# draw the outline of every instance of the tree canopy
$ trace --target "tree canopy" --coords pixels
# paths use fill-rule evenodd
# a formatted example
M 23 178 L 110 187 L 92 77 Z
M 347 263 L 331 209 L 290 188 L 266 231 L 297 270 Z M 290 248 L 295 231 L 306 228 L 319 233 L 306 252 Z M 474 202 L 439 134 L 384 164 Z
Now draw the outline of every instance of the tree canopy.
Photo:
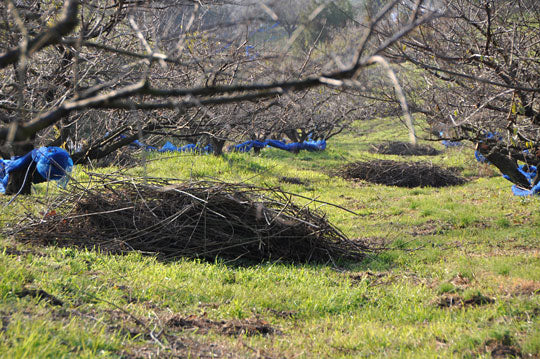
M 466 139 L 479 144 L 479 150 L 515 182 L 527 186 L 517 169 L 518 160 L 538 164 L 540 112 L 539 101 L 539 4 L 535 1 L 444 1 L 334 1 L 308 0 L 297 2 L 198 1 L 184 0 L 158 1 L 67 1 L 49 3 L 30 1 L 7 1 L 0 5 L 0 73 L 3 80 L 0 86 L 0 151 L 3 156 L 17 155 L 40 145 L 58 145 L 70 141 L 78 145 L 72 156 L 77 163 L 104 156 L 137 139 L 152 137 L 157 141 L 167 138 L 187 139 L 214 143 L 219 154 L 226 140 L 285 136 L 298 141 L 308 135 L 325 139 L 341 131 L 350 121 L 378 114 L 404 114 L 414 140 L 411 112 L 424 115 L 434 127 L 443 126 L 443 138 Z

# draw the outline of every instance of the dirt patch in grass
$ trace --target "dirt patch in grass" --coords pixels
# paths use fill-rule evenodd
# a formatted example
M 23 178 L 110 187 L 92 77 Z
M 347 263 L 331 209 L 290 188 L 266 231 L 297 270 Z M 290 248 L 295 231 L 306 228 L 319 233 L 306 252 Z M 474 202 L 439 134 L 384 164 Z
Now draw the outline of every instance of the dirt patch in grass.
M 258 318 L 224 321 L 215 321 L 204 317 L 193 315 L 188 316 L 174 316 L 166 322 L 167 327 L 177 329 L 188 330 L 192 330 L 202 334 L 206 333 L 211 330 L 221 334 L 238 336 L 239 335 L 263 335 L 280 334 L 280 331 L 274 328 L 267 322 Z
M 389 272 L 378 272 L 365 271 L 359 272 L 347 273 L 346 276 L 350 279 L 352 283 L 359 283 L 364 281 L 368 282 L 370 286 L 374 286 L 393 283 L 394 279 L 394 275 Z
M 309 183 L 308 181 L 300 179 L 301 178 L 295 177 L 291 177 L 283 176 L 279 178 L 279 182 L 284 183 L 293 184 L 304 185 L 308 185 Z
M 515 246 L 509 249 L 501 248 L 495 246 L 491 246 L 485 245 L 489 247 L 486 252 L 479 252 L 475 253 L 471 252 L 466 254 L 472 257 L 489 258 L 500 257 L 505 257 L 524 256 L 536 258 L 540 258 L 540 251 L 537 247 L 529 246 Z
M 18 298 L 31 297 L 36 298 L 41 301 L 44 301 L 54 306 L 63 306 L 63 302 L 54 296 L 41 289 L 29 289 L 27 288 L 15 293 Z
M 523 279 L 519 278 L 515 278 L 513 282 L 503 288 L 503 290 L 512 295 L 536 295 L 540 294 L 540 282 L 536 281 Z
M 98 247 L 102 250 L 114 253 L 122 253 L 134 250 L 155 254 L 161 259 L 168 260 L 183 257 L 202 258 L 212 260 L 219 258 L 234 261 L 239 259 L 254 262 L 277 260 L 292 262 L 332 263 L 341 259 L 360 260 L 368 248 L 357 241 L 351 241 L 337 228 L 328 221 L 323 213 L 312 210 L 304 206 L 294 205 L 292 196 L 277 189 L 269 189 L 237 184 L 203 182 L 179 184 L 143 184 L 130 181 L 121 182 L 117 181 L 92 188 L 74 191 L 59 198 L 56 207 L 43 217 L 29 217 L 26 223 L 16 230 L 16 238 L 34 243 L 72 245 L 89 248 Z
M 218 358 L 241 358 L 250 357 L 243 353 L 238 352 L 218 343 L 206 343 L 187 337 L 182 337 L 166 335 L 168 345 L 163 349 L 155 343 L 146 343 L 138 345 L 134 345 L 120 353 L 121 358 L 126 359 L 141 359 L 162 357 L 165 358 Z
M 85 312 L 71 311 L 71 316 L 75 315 L 84 318 L 102 322 L 107 324 L 107 331 L 111 333 L 118 333 L 127 338 L 126 345 L 119 354 L 123 358 L 153 358 L 157 357 L 174 358 L 246 358 L 245 350 L 234 350 L 223 343 L 206 342 L 204 337 L 195 338 L 190 335 L 178 335 L 174 332 L 174 328 L 167 325 L 167 316 L 162 313 L 157 314 L 161 320 L 151 321 L 146 318 L 137 317 L 125 309 L 114 309 L 102 309 Z M 205 334 L 199 330 L 198 334 Z M 160 308 L 155 308 L 158 313 Z
M 438 307 L 443 308 L 457 308 L 469 306 L 478 306 L 490 304 L 494 303 L 495 301 L 494 299 L 480 294 L 473 295 L 466 299 L 457 294 L 451 293 L 447 293 L 437 298 L 435 302 Z
M 459 288 L 465 288 L 469 287 L 471 283 L 471 279 L 460 274 L 457 274 L 450 282 L 450 283 Z
M 362 271 L 364 272 L 355 272 L 344 274 L 350 280 L 353 285 L 358 283 L 365 282 L 370 286 L 388 285 L 399 282 L 405 283 L 408 285 L 418 285 L 422 284 L 430 287 L 434 285 L 433 279 L 420 277 L 416 274 L 412 272 L 404 272 L 394 273 L 386 271 L 382 272 Z
M 450 230 L 455 229 L 455 226 L 449 223 L 445 223 L 441 221 L 430 220 L 425 223 L 416 226 L 412 226 L 412 230 L 409 230 L 409 234 L 414 237 L 417 236 L 426 236 L 441 235 L 445 233 Z
M 515 344 L 513 339 L 507 335 L 502 338 L 498 339 L 490 339 L 483 343 L 479 351 L 479 354 L 488 353 L 490 354 L 492 358 L 522 358 L 523 356 L 520 348 Z
M 7 245 L 0 248 L 0 253 L 10 256 L 19 257 L 26 257 L 30 255 L 36 257 L 47 257 L 50 255 L 39 250 L 41 248 L 37 247 L 25 246 L 24 247 L 20 246 L 15 246 Z
M 442 153 L 429 145 L 413 145 L 409 143 L 397 141 L 390 141 L 371 146 L 370 152 L 380 154 L 396 155 L 407 156 L 435 156 Z
M 347 164 L 337 171 L 338 175 L 346 179 L 353 179 L 364 180 L 369 182 L 391 186 L 406 187 L 410 188 L 419 187 L 441 187 L 459 185 L 463 184 L 467 181 L 453 172 L 428 162 L 402 162 L 387 160 L 374 160 L 372 161 L 361 161 Z
M 298 315 L 299 312 L 298 311 L 286 310 L 277 310 L 270 308 L 269 307 L 268 312 L 269 312 L 276 316 L 276 317 L 289 319 L 294 318 Z
M 0 311 L 0 332 L 5 332 L 7 329 L 11 321 L 11 314 Z
M 503 294 L 511 296 L 521 296 L 540 295 L 540 282 L 538 281 L 532 280 L 516 277 L 496 275 L 490 279 L 497 285 L 498 283 L 498 290 Z

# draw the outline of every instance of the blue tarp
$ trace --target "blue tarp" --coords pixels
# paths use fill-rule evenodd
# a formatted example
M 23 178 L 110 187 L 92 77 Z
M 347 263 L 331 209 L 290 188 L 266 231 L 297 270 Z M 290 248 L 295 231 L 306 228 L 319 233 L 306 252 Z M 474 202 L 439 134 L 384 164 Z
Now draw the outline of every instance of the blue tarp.
M 229 149 L 233 151 L 240 152 L 248 152 L 253 148 L 263 148 L 267 146 L 266 142 L 267 141 L 263 142 L 256 140 L 249 140 L 251 141 L 246 141 L 240 144 L 233 146 L 232 145 Z
M 529 189 L 524 189 L 519 187 L 515 185 L 512 186 L 512 191 L 514 195 L 521 196 L 526 196 L 531 195 L 540 194 L 540 183 Z M 520 165 L 518 169 L 527 179 L 531 185 L 532 185 L 537 174 L 537 170 L 536 166 Z M 475 159 L 479 162 L 490 164 L 486 157 L 482 155 L 479 151 L 475 151 Z M 501 142 L 502 136 L 498 133 L 493 133 L 489 132 L 485 134 L 486 139 L 495 139 Z M 506 175 L 502 174 L 504 178 L 510 181 L 510 178 Z M 525 154 L 530 152 L 527 150 L 523 150 Z
M 464 145 L 460 142 L 458 141 L 454 141 L 444 140 L 440 142 L 444 145 L 444 146 L 448 148 L 449 147 L 459 147 Z
M 245 153 L 254 148 L 259 148 L 272 147 L 292 152 L 299 152 L 300 150 L 315 151 L 321 151 L 326 149 L 326 141 L 324 140 L 315 141 L 311 140 L 307 140 L 299 143 L 286 143 L 283 141 L 269 139 L 264 141 L 252 140 L 246 141 L 237 145 L 231 146 L 227 149 L 230 151 Z M 153 146 L 146 145 L 135 139 L 129 146 L 142 148 L 148 151 L 169 152 L 193 152 L 208 153 L 213 152 L 212 146 L 208 145 L 202 148 L 195 144 L 189 144 L 181 147 L 177 147 L 168 141 L 159 149 Z
M 39 183 L 51 180 L 59 181 L 60 184 L 65 186 L 69 178 L 66 174 L 70 173 L 73 167 L 73 162 L 68 153 L 64 149 L 57 147 L 41 147 L 30 152 L 23 156 L 17 157 L 7 160 L 0 159 L 0 193 L 5 193 L 6 187 L 8 183 L 10 173 L 16 171 L 27 171 L 31 164 L 35 162 L 36 168 L 36 173 L 28 173 L 28 180 L 34 183 Z
M 489 140 L 490 139 L 495 139 L 498 141 L 502 141 L 503 137 L 497 132 L 494 133 L 490 132 L 484 132 L 484 137 Z M 490 164 L 486 157 L 482 155 L 479 151 L 475 151 L 475 157 L 477 161 L 483 163 Z M 478 143 L 482 143 L 484 141 L 478 141 Z
M 160 152 L 173 152 L 178 151 L 178 148 L 171 143 L 172 142 L 167 141 L 162 147 L 162 148 L 157 151 Z
M 460 142 L 458 141 L 454 141 L 444 140 L 440 142 L 446 147 L 457 147 L 462 146 L 464 145 Z M 443 131 L 439 131 L 439 137 L 442 138 L 444 137 L 444 133 Z
M 475 151 L 475 157 L 478 162 L 490 164 L 490 163 L 485 156 L 482 155 L 479 151 Z
M 138 140 L 134 140 L 130 145 L 130 146 L 135 147 L 143 148 L 148 151 L 155 151 L 159 149 L 153 146 L 147 145 L 146 145 L 142 143 Z
M 245 142 L 241 144 L 229 148 L 234 151 L 243 152 L 249 152 L 253 148 L 263 148 L 267 146 L 276 148 L 284 150 L 291 152 L 299 152 L 300 150 L 315 151 L 321 151 L 326 149 L 326 141 L 322 140 L 318 141 L 308 140 L 301 142 L 286 143 L 283 141 L 269 139 L 263 142 L 255 140 Z
M 512 187 L 512 191 L 514 195 L 519 196 L 524 196 L 535 195 L 539 194 L 540 190 L 540 183 L 535 186 L 534 186 L 529 190 L 523 189 L 514 185 Z
M 521 196 L 525 196 L 539 194 L 540 190 L 540 183 L 529 189 L 523 189 L 515 185 L 512 186 L 512 191 L 514 195 Z M 532 186 L 533 181 L 537 174 L 537 170 L 536 166 L 532 166 L 519 165 L 518 169 L 527 179 Z M 502 176 L 508 180 L 510 180 L 508 176 L 504 175 Z
M 132 147 L 136 147 L 145 149 L 147 151 L 170 152 L 196 152 L 209 153 L 213 151 L 212 145 L 207 145 L 202 148 L 197 145 L 193 144 L 189 144 L 184 146 L 178 147 L 174 146 L 171 142 L 167 141 L 161 148 L 153 147 L 155 146 L 146 145 L 135 139 L 130 145 Z

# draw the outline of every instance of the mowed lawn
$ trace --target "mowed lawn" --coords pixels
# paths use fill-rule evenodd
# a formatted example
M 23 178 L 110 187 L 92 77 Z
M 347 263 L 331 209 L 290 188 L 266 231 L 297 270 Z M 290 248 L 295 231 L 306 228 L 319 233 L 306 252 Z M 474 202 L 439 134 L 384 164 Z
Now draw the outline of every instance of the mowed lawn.
M 240 266 L 226 261 L 205 262 L 191 258 L 165 263 L 148 254 L 108 255 L 96 249 L 45 247 L 20 242 L 6 234 L 0 238 L 0 357 L 13 358 L 109 357 L 113 358 L 188 357 L 338 358 L 383 357 L 447 358 L 540 357 L 540 199 L 513 197 L 510 184 L 486 165 L 476 163 L 471 147 L 452 148 L 435 157 L 405 157 L 376 155 L 369 152 L 370 144 L 387 139 L 407 139 L 406 131 L 399 123 L 382 121 L 358 125 L 353 131 L 330 140 L 326 152 L 294 154 L 267 148 L 259 154 L 227 154 L 223 156 L 174 154 L 148 154 L 145 166 L 127 170 L 128 175 L 175 178 L 185 180 L 220 180 L 281 187 L 287 191 L 320 200 L 309 205 L 320 210 L 350 238 L 364 240 L 374 248 L 362 262 L 294 265 L 276 262 Z M 341 165 L 349 162 L 384 158 L 402 161 L 428 161 L 447 167 L 456 167 L 469 182 L 457 187 L 405 189 L 345 180 L 334 175 Z M 34 197 L 20 197 L 8 206 L 9 196 L 0 198 L 2 226 L 47 207 L 47 193 L 58 191 L 44 183 L 36 187 Z M 89 177 L 84 171 L 113 172 L 118 168 L 75 168 L 74 178 L 83 183 Z M 282 177 L 297 177 L 303 184 L 287 184 Z M 354 211 L 356 215 L 321 202 L 330 202 Z M 309 203 L 308 199 L 298 198 L 298 203 Z M 443 149 L 437 142 L 431 145 Z

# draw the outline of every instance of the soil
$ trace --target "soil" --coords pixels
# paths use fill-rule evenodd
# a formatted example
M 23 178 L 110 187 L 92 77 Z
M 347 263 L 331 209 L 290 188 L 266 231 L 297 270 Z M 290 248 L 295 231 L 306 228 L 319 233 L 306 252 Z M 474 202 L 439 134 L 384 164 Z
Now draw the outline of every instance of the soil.
M 198 333 L 206 333 L 211 330 L 226 335 L 246 335 L 250 336 L 259 334 L 263 335 L 278 334 L 281 332 L 280 331 L 270 326 L 269 322 L 256 318 L 225 321 L 216 321 L 203 317 L 194 315 L 190 315 L 185 317 L 181 316 L 174 316 L 167 321 L 167 327 L 185 330 L 196 329 Z
M 470 297 L 472 298 L 464 299 L 460 296 L 456 294 L 445 294 L 438 298 L 436 302 L 439 307 L 444 308 L 457 308 L 469 306 L 478 306 L 482 305 L 491 304 L 495 302 L 494 298 L 487 297 L 480 294 Z

